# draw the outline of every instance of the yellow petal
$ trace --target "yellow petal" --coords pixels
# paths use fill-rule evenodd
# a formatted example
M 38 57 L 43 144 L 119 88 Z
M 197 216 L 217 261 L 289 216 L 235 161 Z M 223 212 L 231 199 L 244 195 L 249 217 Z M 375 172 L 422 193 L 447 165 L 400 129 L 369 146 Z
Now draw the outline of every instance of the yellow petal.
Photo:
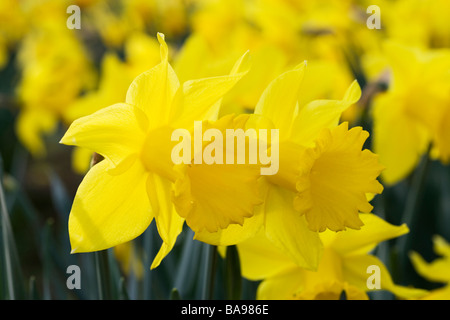
M 39 157 L 46 155 L 46 150 L 43 139 L 43 135 L 53 131 L 57 122 L 55 115 L 49 112 L 35 108 L 32 108 L 21 111 L 16 122 L 16 132 L 21 142 L 34 156 Z
M 146 114 L 149 121 L 149 125 L 150 129 L 154 129 L 163 124 L 167 124 L 171 110 L 172 100 L 180 85 L 177 77 L 167 60 L 168 50 L 167 46 L 162 35 L 158 33 L 158 39 L 160 43 L 162 62 L 151 69 L 141 74 L 133 80 L 127 92 L 126 98 L 126 102 L 143 110 Z
M 75 147 L 72 153 L 72 166 L 74 170 L 76 173 L 84 175 L 88 172 L 91 161 L 93 154 L 93 153 L 90 149 Z
M 367 149 L 361 150 L 369 134 L 358 127 L 348 130 L 348 123 L 344 123 L 332 130 L 324 129 L 316 142 L 316 146 L 306 150 L 301 166 L 300 173 L 296 185 L 297 195 L 294 201 L 294 206 L 301 214 L 305 214 L 310 230 L 324 232 L 327 228 L 336 231 L 345 230 L 345 228 L 359 229 L 363 224 L 359 216 L 359 212 L 369 212 L 373 209 L 366 197 L 366 193 L 381 193 L 383 189 L 382 185 L 376 180 L 383 168 L 378 162 L 378 157 Z
M 258 286 L 257 293 L 257 300 L 281 300 L 296 299 L 296 292 L 301 292 L 304 287 L 304 274 L 300 271 L 303 271 L 296 266 L 292 266 L 292 267 L 286 270 L 266 279 Z
M 117 104 L 104 108 L 90 115 L 78 119 L 73 122 L 61 140 L 61 143 L 85 148 L 98 153 L 107 158 L 116 166 L 131 155 L 139 153 L 145 138 L 144 132 L 145 118 L 141 111 L 128 104 Z
M 358 230 L 349 229 L 343 232 L 339 232 L 337 233 L 329 231 L 324 232 L 321 236 L 325 246 L 331 247 L 342 255 L 361 253 L 367 253 L 373 249 L 374 249 L 377 244 L 383 241 L 401 236 L 409 232 L 408 227 L 404 224 L 398 226 L 392 225 L 374 214 L 368 213 L 359 214 L 359 216 L 364 225 Z
M 267 237 L 299 266 L 306 269 L 311 270 L 317 269 L 322 253 L 323 249 L 321 241 L 317 232 L 309 230 L 305 217 L 299 215 L 293 206 L 294 193 L 288 190 L 273 185 L 269 190 L 265 202 L 265 212 L 266 216 L 265 225 L 265 229 Z
M 410 252 L 410 258 L 412 263 L 416 271 L 423 277 L 431 281 L 445 283 L 450 283 L 449 267 L 450 269 L 450 260 L 446 259 L 439 258 L 429 263 L 424 260 L 417 252 Z
M 424 127 L 419 123 L 395 108 L 395 106 L 403 102 L 393 95 L 387 94 L 378 98 L 374 102 L 374 114 L 373 149 L 375 153 L 379 155 L 380 161 L 386 168 L 381 175 L 382 181 L 388 185 L 395 184 L 409 175 L 418 163 L 422 154 L 426 151 L 429 141 L 429 135 Z
M 442 236 L 436 235 L 434 236 L 433 237 L 433 249 L 436 253 L 437 254 L 446 258 L 450 259 L 450 243 L 445 240 Z
M 108 161 L 101 161 L 90 169 L 78 188 L 69 218 L 69 234 L 73 253 L 103 250 L 131 240 L 140 235 L 149 225 L 153 217 L 146 190 L 146 175 L 143 165 L 137 160 L 125 173 L 118 175 L 112 175 L 107 172 L 111 165 Z
M 171 200 L 171 191 L 172 185 L 170 181 L 156 174 L 150 173 L 147 180 L 147 191 L 154 214 L 158 232 L 163 241 L 160 249 L 151 266 L 151 269 L 155 268 L 160 264 L 163 259 L 171 250 L 175 244 L 178 236 L 181 232 L 185 220 L 177 214 L 174 206 Z
M 174 99 L 171 118 L 174 122 L 173 126 L 178 127 L 189 128 L 193 127 L 194 121 L 205 120 L 216 120 L 219 112 L 220 103 L 222 98 L 249 70 L 249 55 L 247 51 L 236 63 L 229 75 L 186 81 L 178 91 Z
M 284 270 L 292 268 L 295 264 L 291 259 L 278 248 L 266 237 L 264 229 L 260 229 L 259 232 L 245 241 L 238 244 L 238 248 L 241 265 L 242 275 L 246 278 L 252 280 L 259 280 L 274 276 Z
M 307 146 L 311 146 L 321 131 L 325 128 L 331 129 L 338 124 L 341 114 L 350 106 L 358 101 L 361 95 L 361 90 L 359 85 L 356 80 L 348 88 L 343 99 L 341 100 L 316 100 L 309 103 L 300 110 L 294 121 L 292 133 L 290 139 L 294 142 Z
M 280 128 L 280 140 L 282 140 L 288 136 L 292 125 L 292 120 L 295 115 L 300 88 L 306 66 L 306 62 L 305 62 L 292 70 L 285 72 L 270 83 L 263 93 L 255 108 L 254 114 L 258 114 L 263 115 L 272 121 L 276 128 Z
M 216 232 L 209 232 L 205 230 L 201 231 L 195 233 L 194 239 L 200 241 L 213 245 L 222 246 L 226 246 L 239 244 L 248 239 L 253 237 L 263 226 L 264 222 L 264 214 L 262 209 L 258 207 L 259 208 L 255 208 L 255 212 L 253 216 L 249 218 L 245 219 L 242 225 L 236 224 L 230 224 L 226 229 L 220 229 Z

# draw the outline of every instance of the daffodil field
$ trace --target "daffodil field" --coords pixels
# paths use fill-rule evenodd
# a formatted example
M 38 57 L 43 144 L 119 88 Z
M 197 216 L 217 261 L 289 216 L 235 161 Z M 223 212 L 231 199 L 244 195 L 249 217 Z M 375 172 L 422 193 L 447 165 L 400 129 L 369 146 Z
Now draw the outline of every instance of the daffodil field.
M 0 0 L 0 300 L 9 300 L 357 300 L 450 300 L 450 0 L 433 0 Z M 271 314 L 266 305 L 246 305 L 230 313 Z M 189 304 L 176 313 L 213 315 L 213 309 L 196 309 Z

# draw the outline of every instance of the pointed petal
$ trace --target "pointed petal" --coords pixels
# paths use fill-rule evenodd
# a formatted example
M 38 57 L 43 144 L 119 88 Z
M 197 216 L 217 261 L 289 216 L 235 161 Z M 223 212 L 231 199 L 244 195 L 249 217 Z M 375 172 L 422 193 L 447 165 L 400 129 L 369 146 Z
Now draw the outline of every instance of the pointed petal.
M 450 275 L 448 271 L 450 267 L 450 261 L 447 259 L 437 259 L 429 263 L 424 260 L 417 252 L 410 252 L 410 258 L 412 263 L 416 271 L 423 277 L 431 281 L 445 283 L 450 283 Z
M 249 67 L 249 55 L 247 51 L 236 63 L 229 75 L 186 81 L 178 91 L 174 99 L 171 118 L 174 122 L 174 126 L 188 128 L 193 127 L 194 121 L 207 120 L 217 120 L 221 99 L 241 78 L 247 74 Z
M 311 102 L 301 109 L 295 119 L 293 125 L 291 139 L 295 142 L 306 146 L 310 146 L 320 133 L 322 129 L 327 128 L 331 129 L 338 124 L 341 114 L 350 106 L 358 101 L 361 95 L 361 90 L 359 85 L 356 80 L 355 80 L 347 90 L 343 99 L 341 100 L 316 100 Z
M 391 239 L 396 238 L 408 233 L 409 231 L 408 227 L 404 224 L 397 226 L 391 224 L 374 214 L 370 213 L 361 213 L 359 216 L 364 225 L 358 230 L 348 229 L 342 232 L 334 233 L 333 231 L 328 233 L 333 235 L 331 241 L 327 241 L 327 245 L 331 246 L 336 251 L 343 255 L 359 253 L 366 253 L 375 248 L 378 243 Z
M 306 66 L 306 62 L 291 70 L 286 72 L 281 75 L 270 83 L 263 93 L 255 108 L 254 114 L 258 114 L 263 115 L 272 121 L 276 128 L 283 128 L 280 133 L 280 140 L 282 140 L 289 135 L 292 124 L 292 120 L 295 114 L 297 105 L 298 97 Z
M 85 148 L 98 153 L 107 158 L 116 166 L 124 159 L 139 152 L 145 139 L 144 129 L 146 120 L 141 111 L 128 104 L 120 103 L 102 109 L 90 115 L 77 119 L 72 123 L 60 142 L 67 145 L 73 145 Z
M 126 97 L 126 102 L 139 108 L 145 112 L 149 121 L 149 128 L 153 129 L 163 124 L 167 123 L 170 112 L 170 107 L 173 98 L 180 85 L 177 77 L 174 71 L 168 62 L 168 48 L 165 42 L 162 34 L 158 34 L 158 39 L 160 43 L 162 62 L 151 69 L 141 74 L 133 80 L 128 90 Z
M 151 266 L 151 269 L 156 268 L 171 250 L 175 244 L 178 236 L 181 232 L 185 220 L 176 213 L 175 208 L 171 200 L 171 189 L 172 185 L 170 181 L 158 175 L 150 173 L 147 180 L 147 191 L 154 213 L 157 226 L 158 232 L 163 241 L 160 249 Z
M 127 171 L 120 175 L 111 175 L 107 171 L 111 165 L 108 161 L 101 161 L 90 169 L 80 185 L 76 194 L 69 218 L 69 230 L 72 252 L 86 252 L 102 250 L 132 240 L 141 234 L 149 225 L 153 217 L 145 186 L 146 180 L 146 174 L 144 168 L 140 162 L 136 161 Z

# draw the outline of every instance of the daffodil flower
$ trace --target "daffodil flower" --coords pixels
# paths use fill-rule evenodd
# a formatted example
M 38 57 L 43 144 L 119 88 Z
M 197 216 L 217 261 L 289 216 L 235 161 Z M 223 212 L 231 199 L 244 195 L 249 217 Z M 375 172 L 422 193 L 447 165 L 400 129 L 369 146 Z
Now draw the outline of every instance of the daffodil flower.
M 279 128 L 279 170 L 277 174 L 265 177 L 266 198 L 264 204 L 253 217 L 244 222 L 243 226 L 232 226 L 215 234 L 206 232 L 195 234 L 197 239 L 220 245 L 229 245 L 238 243 L 250 237 L 263 228 L 267 237 L 288 254 L 300 266 L 311 269 L 317 268 L 322 252 L 322 245 L 318 233 L 327 230 L 339 231 L 347 228 L 358 229 L 364 224 L 360 218 L 360 212 L 369 212 L 373 209 L 367 198 L 368 193 L 381 193 L 383 188 L 376 179 L 383 167 L 378 162 L 377 156 L 368 150 L 362 150 L 363 144 L 369 134 L 360 128 L 353 128 L 349 130 L 346 123 L 338 125 L 339 118 L 342 112 L 359 99 L 361 92 L 357 82 L 353 82 L 342 100 L 316 100 L 302 106 L 297 104 L 306 62 L 293 69 L 282 74 L 269 85 L 260 98 L 249 126 Z M 270 149 L 276 147 L 269 145 Z
M 369 253 L 380 242 L 398 237 L 408 232 L 407 225 L 395 226 L 390 224 L 373 214 L 367 213 L 360 216 L 365 225 L 359 230 L 348 229 L 338 233 L 327 230 L 319 235 L 324 244 L 324 252 L 317 271 L 310 271 L 300 267 L 286 255 L 275 246 L 262 233 L 238 245 L 243 277 L 253 280 L 263 280 L 259 286 L 257 292 L 257 299 L 304 299 L 309 300 L 338 299 L 344 290 L 348 300 L 369 299 L 366 292 L 377 289 L 368 287 L 368 282 L 372 283 L 369 278 L 372 274 L 370 266 L 378 271 L 379 281 L 379 289 L 389 291 L 401 298 L 413 298 L 422 296 L 427 291 L 418 289 L 396 285 L 392 280 L 388 270 L 378 258 Z
M 152 268 L 158 266 L 163 258 L 169 253 L 182 229 L 184 218 L 179 216 L 171 199 L 172 185 L 179 176 L 171 157 L 171 152 L 176 142 L 170 140 L 174 129 L 183 128 L 190 130 L 196 120 L 208 120 L 212 121 L 216 119 L 221 97 L 246 73 L 248 53 L 237 62 L 230 75 L 225 76 L 187 81 L 181 85 L 168 60 L 168 49 L 163 34 L 158 34 L 161 53 L 161 63 L 140 75 L 132 82 L 126 95 L 126 102 L 112 105 L 73 122 L 62 139 L 61 143 L 87 148 L 104 156 L 105 160 L 93 166 L 86 175 L 76 193 L 69 219 L 69 230 L 72 252 L 99 251 L 126 242 L 139 236 L 155 218 L 158 230 L 163 242 L 161 248 L 153 262 Z
M 418 163 L 420 158 L 427 150 L 429 145 L 433 144 L 432 155 L 444 162 L 448 162 L 450 158 L 448 124 L 450 112 L 450 79 L 448 72 L 450 65 L 450 54 L 444 50 L 435 50 L 424 51 L 402 45 L 392 41 L 384 43 L 384 52 L 391 70 L 392 80 L 387 91 L 375 97 L 373 107 L 373 118 L 374 122 L 373 141 L 374 151 L 380 156 L 380 160 L 387 168 L 382 174 L 383 182 L 389 185 L 395 184 L 409 175 Z
M 440 256 L 440 257 L 431 262 L 426 262 L 419 253 L 414 251 L 410 253 L 411 262 L 412 262 L 415 269 L 422 277 L 433 282 L 443 283 L 445 285 L 440 288 L 432 290 L 421 298 L 425 300 L 450 300 L 450 245 L 443 237 L 436 235 L 433 239 L 434 250 L 436 254 Z
M 18 52 L 18 60 L 22 74 L 17 89 L 17 95 L 21 110 L 16 125 L 18 137 L 27 149 L 35 156 L 43 156 L 47 152 L 41 136 L 50 133 L 56 128 L 56 124 L 60 121 L 65 110 L 71 103 L 75 101 L 81 92 L 91 87 L 94 74 L 90 60 L 81 43 L 74 34 L 67 29 L 63 23 L 61 27 L 56 24 L 51 24 L 32 30 L 23 40 Z

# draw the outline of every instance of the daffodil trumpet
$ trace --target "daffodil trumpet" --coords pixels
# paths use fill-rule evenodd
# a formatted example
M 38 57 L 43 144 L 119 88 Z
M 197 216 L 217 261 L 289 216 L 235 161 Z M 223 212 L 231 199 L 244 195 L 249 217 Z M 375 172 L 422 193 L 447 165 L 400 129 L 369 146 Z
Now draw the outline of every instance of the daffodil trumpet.
M 225 140 L 222 131 L 213 127 L 203 131 L 202 121 L 194 121 L 194 127 L 193 142 L 189 130 L 181 128 L 176 129 L 172 132 L 171 141 L 180 141 L 172 149 L 171 157 L 174 164 L 200 164 L 204 163 L 209 165 L 214 164 L 256 164 L 260 163 L 262 165 L 260 169 L 261 175 L 274 175 L 278 172 L 279 166 L 279 156 L 278 152 L 279 134 L 278 129 L 270 129 L 270 144 L 268 145 L 268 129 L 259 129 L 258 132 L 253 128 L 241 129 L 225 129 Z M 203 148 L 205 141 L 209 143 Z M 248 138 L 248 148 L 246 142 Z

